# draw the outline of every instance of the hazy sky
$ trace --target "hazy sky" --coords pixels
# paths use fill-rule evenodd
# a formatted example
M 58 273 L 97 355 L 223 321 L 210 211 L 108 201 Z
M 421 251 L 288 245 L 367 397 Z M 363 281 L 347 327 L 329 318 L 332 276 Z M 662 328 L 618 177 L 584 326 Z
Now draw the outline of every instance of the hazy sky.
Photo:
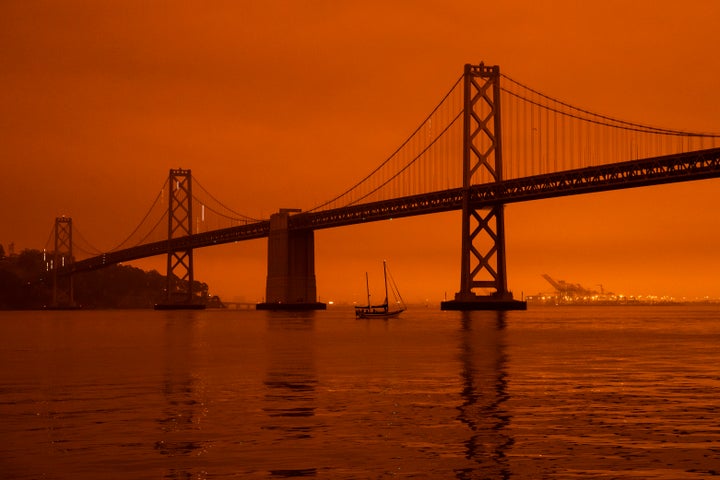
M 461 73 L 464 63 L 498 64 L 509 76 L 568 102 L 623 119 L 693 131 L 720 132 L 720 57 L 717 53 L 720 3 L 714 0 L 556 1 L 193 1 L 50 1 L 4 0 L 0 5 L 0 245 L 15 243 L 15 249 L 43 248 L 56 216 L 70 215 L 85 237 L 103 250 L 115 246 L 137 225 L 171 168 L 189 168 L 211 193 L 241 213 L 264 218 L 281 207 L 308 208 L 341 192 L 386 158 L 426 116 Z M 720 297 L 718 179 L 691 183 L 509 205 L 506 210 L 509 286 L 517 296 L 551 290 L 540 274 L 626 294 L 663 294 Z M 316 232 L 316 267 L 320 300 L 362 298 L 366 269 L 379 280 L 382 258 L 387 259 L 404 295 L 410 300 L 437 301 L 459 289 L 460 214 L 449 213 Z M 227 299 L 260 300 L 265 292 L 266 240 L 196 250 L 195 275 Z M 164 271 L 164 257 L 136 263 Z

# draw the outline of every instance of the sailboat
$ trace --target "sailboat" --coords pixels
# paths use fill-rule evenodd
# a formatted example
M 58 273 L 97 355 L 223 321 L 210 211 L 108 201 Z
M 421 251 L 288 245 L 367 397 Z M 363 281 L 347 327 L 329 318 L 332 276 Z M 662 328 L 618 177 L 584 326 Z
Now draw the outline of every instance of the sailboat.
M 392 292 L 400 301 L 395 303 L 397 306 L 391 310 L 388 301 L 388 269 L 385 261 L 383 261 L 383 268 L 385 292 L 385 296 L 384 303 L 379 305 L 372 305 L 370 301 L 370 296 L 368 276 L 366 271 L 367 306 L 355 306 L 355 310 L 356 318 L 392 318 L 396 317 L 402 312 L 407 309 L 391 276 L 390 279 Z

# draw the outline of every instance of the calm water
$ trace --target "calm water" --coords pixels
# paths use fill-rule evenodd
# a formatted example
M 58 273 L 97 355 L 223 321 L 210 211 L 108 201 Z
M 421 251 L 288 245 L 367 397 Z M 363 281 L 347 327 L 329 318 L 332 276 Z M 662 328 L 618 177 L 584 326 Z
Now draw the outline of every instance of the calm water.
M 351 310 L 338 308 L 303 316 L 251 311 L 166 312 L 142 311 L 0 312 L 0 477 L 36 479 L 208 479 L 290 477 L 345 478 L 574 479 L 578 478 L 697 479 L 720 475 L 720 306 L 678 307 L 585 307 L 537 308 L 524 312 L 462 314 L 418 307 L 393 320 L 355 320 Z

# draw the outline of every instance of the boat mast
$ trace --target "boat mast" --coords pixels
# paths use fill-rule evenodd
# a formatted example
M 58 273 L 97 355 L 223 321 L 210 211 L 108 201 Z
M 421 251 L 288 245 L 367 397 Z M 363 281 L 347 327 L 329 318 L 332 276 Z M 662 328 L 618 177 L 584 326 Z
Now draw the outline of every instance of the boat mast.
M 385 303 L 384 301 L 385 306 L 389 306 L 388 298 L 388 294 L 387 275 L 386 262 L 387 261 L 383 260 L 384 279 L 385 293 Z
M 371 306 L 370 299 L 369 283 L 368 278 L 368 274 L 366 271 L 366 284 L 367 300 L 367 304 L 369 308 Z

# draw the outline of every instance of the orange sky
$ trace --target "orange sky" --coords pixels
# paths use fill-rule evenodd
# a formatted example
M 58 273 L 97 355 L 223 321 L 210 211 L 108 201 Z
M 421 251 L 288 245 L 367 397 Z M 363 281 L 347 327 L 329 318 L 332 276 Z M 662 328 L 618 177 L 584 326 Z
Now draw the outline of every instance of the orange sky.
M 102 1 L 5 1 L 0 3 L 0 242 L 18 249 L 43 247 L 56 215 L 68 215 L 96 247 L 112 248 L 137 225 L 171 168 L 188 168 L 219 200 L 248 215 L 265 217 L 282 207 L 308 208 L 337 194 L 372 169 L 404 140 L 460 75 L 464 63 L 496 63 L 511 77 L 568 102 L 627 120 L 694 131 L 720 131 L 720 57 L 717 53 L 720 3 L 713 0 L 661 1 L 367 1 Z M 541 274 L 621 293 L 720 297 L 718 180 L 509 205 L 506 214 L 509 285 L 517 296 L 549 289 Z M 406 299 L 437 301 L 459 289 L 460 214 L 452 213 L 316 232 L 316 265 L 320 300 L 361 298 L 366 269 L 379 280 L 382 258 L 387 259 Z M 196 276 L 226 298 L 262 299 L 265 281 L 265 240 L 197 250 Z M 164 258 L 137 263 L 164 270 Z

